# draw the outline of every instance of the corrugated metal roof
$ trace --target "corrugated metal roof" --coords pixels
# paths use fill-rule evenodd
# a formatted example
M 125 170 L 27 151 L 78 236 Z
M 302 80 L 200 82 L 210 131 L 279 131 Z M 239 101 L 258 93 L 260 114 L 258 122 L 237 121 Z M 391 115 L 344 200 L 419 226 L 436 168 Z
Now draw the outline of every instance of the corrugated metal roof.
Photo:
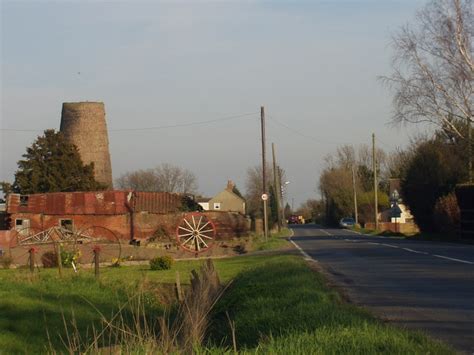
M 84 214 L 105 215 L 124 214 L 129 213 L 127 206 L 128 197 L 131 196 L 130 205 L 134 211 L 140 212 L 163 213 L 173 213 L 179 211 L 182 204 L 182 196 L 178 194 L 162 192 L 134 192 L 123 190 L 117 190 L 113 191 L 85 192 L 65 192 L 38 194 L 27 195 L 20 198 L 20 194 L 9 194 L 7 204 L 7 213 L 37 213 L 57 215 L 65 215 Z

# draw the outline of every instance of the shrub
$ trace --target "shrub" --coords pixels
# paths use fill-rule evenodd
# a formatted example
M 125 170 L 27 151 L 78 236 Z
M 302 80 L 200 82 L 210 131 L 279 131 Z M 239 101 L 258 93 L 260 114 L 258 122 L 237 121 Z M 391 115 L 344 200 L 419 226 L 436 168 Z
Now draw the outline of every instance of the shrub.
M 167 256 L 163 256 L 159 257 L 156 257 L 150 260 L 150 269 L 153 270 L 165 270 L 170 269 L 174 261 L 171 257 Z
M 459 229 L 460 225 L 460 211 L 455 193 L 451 193 L 438 199 L 435 205 L 434 210 L 434 222 L 437 230 L 442 232 L 453 233 Z
M 71 267 L 73 262 L 76 264 L 77 264 L 77 260 L 79 259 L 80 255 L 80 253 L 78 252 L 69 251 L 65 250 L 61 250 L 61 259 L 62 265 L 67 267 Z
M 0 263 L 4 269 L 9 269 L 11 265 L 13 260 L 10 256 L 5 255 L 1 255 L 3 256 L 0 256 Z
M 43 265 L 43 267 L 48 268 L 58 267 L 57 257 L 57 253 L 54 251 L 46 251 L 41 257 L 41 261 Z

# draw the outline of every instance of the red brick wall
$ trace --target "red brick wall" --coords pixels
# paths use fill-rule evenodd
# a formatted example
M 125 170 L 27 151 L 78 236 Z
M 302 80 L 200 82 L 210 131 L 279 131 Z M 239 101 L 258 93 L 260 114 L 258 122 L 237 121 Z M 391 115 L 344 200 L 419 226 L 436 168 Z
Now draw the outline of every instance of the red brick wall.
M 124 240 L 131 240 L 130 226 L 131 218 L 129 214 L 106 215 L 50 215 L 27 213 L 14 213 L 11 216 L 13 226 L 15 223 L 15 219 L 30 219 L 30 229 L 38 232 L 54 226 L 58 226 L 60 219 L 72 219 L 76 230 L 80 231 L 93 226 L 100 226 L 109 229 L 116 234 L 117 238 Z M 158 229 L 162 229 L 172 238 L 174 238 L 177 226 L 185 214 L 184 213 L 164 214 L 159 214 L 143 212 L 134 213 L 134 239 L 145 239 L 151 237 Z M 248 235 L 249 229 L 247 220 L 243 215 L 235 213 L 219 212 L 205 212 L 204 214 L 210 218 L 216 226 L 217 232 L 217 239 L 224 239 Z

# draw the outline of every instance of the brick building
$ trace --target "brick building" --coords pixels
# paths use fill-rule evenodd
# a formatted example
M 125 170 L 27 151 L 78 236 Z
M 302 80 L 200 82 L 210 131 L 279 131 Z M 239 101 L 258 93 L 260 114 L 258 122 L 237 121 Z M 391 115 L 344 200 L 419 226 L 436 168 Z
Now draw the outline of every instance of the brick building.
M 122 190 L 86 192 L 63 192 L 27 195 L 11 194 L 7 197 L 6 214 L 9 220 L 9 229 L 40 231 L 56 226 L 79 231 L 95 226 L 104 227 L 111 230 L 119 239 L 126 241 L 147 239 L 159 233 L 174 236 L 176 228 L 188 208 L 189 199 L 180 194 L 159 192 L 139 192 Z M 243 235 L 248 232 L 248 224 L 244 217 L 238 214 L 218 212 L 206 212 L 206 214 L 215 224 L 218 232 L 217 239 Z

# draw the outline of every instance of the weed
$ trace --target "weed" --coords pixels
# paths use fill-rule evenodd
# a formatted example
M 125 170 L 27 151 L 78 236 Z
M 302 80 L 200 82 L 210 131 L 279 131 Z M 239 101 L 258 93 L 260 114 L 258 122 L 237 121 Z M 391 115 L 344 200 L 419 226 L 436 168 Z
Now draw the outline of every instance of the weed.
M 149 262 L 151 271 L 152 270 L 166 270 L 170 269 L 174 261 L 171 257 L 167 256 L 159 256 L 161 257 L 156 257 L 152 259 Z

